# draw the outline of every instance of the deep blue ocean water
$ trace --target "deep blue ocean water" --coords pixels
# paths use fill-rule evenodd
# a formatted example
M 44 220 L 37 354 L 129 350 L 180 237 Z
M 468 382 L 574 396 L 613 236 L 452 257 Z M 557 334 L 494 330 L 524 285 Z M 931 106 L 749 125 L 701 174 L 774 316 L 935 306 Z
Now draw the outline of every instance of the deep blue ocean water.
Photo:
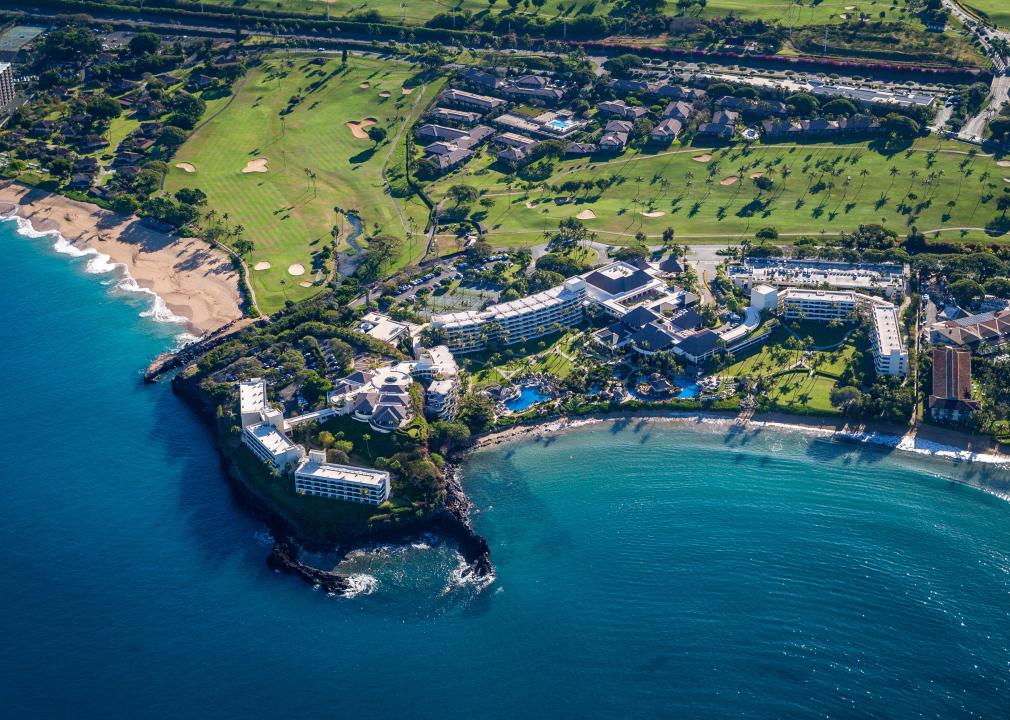
M 436 541 L 355 553 L 344 569 L 373 579 L 370 594 L 334 599 L 266 569 L 263 526 L 234 503 L 205 430 L 165 386 L 143 387 L 139 372 L 179 328 L 138 317 L 149 299 L 116 292 L 77 261 L 55 254 L 46 240 L 16 237 L 10 223 L 0 225 L 5 271 L 0 290 L 0 379 L 5 459 L 0 486 L 0 638 L 0 716 L 7 718 L 350 717 L 389 718 L 770 717 L 1007 718 L 1010 698 L 1010 504 L 958 481 L 1006 490 L 1007 476 L 982 466 L 962 466 L 766 430 L 742 436 L 654 423 L 630 423 L 577 430 L 551 440 L 504 446 L 477 453 L 465 469 L 465 484 L 479 509 L 477 526 L 490 540 L 499 580 L 482 594 L 453 583 L 456 555 Z

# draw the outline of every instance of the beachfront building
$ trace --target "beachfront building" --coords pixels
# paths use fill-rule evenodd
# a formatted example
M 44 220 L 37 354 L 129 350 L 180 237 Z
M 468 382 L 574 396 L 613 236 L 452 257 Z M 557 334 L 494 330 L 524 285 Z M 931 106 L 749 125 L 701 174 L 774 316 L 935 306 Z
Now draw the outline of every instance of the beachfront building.
M 431 322 L 432 327 L 444 330 L 448 337 L 449 351 L 466 353 L 485 349 L 489 342 L 510 345 L 553 332 L 555 326 L 569 327 L 579 324 L 583 318 L 583 305 L 586 299 L 587 283 L 580 276 L 567 279 L 562 285 L 533 295 L 497 305 L 493 305 L 482 311 L 470 311 L 435 315 Z
M 778 293 L 780 309 L 786 320 L 804 320 L 816 322 L 847 321 L 861 316 L 869 320 L 871 331 L 871 340 L 877 374 L 890 376 L 905 376 L 908 372 L 908 351 L 901 335 L 898 309 L 894 304 L 875 296 L 849 291 L 814 290 L 803 288 L 786 288 Z
M 979 409 L 980 403 L 972 398 L 971 375 L 971 355 L 970 351 L 949 347 L 938 347 L 933 349 L 932 391 L 928 399 L 928 407 L 934 420 L 945 422 L 962 422 L 970 418 L 973 413 Z
M 899 263 L 855 263 L 769 258 L 751 258 L 747 257 L 739 264 L 731 265 L 727 270 L 727 274 L 736 287 L 746 291 L 757 285 L 768 285 L 779 288 L 794 287 L 847 290 L 862 292 L 878 291 L 888 298 L 901 298 L 905 291 L 907 267 Z
M 327 463 L 325 451 L 311 450 L 308 454 L 308 458 L 297 467 L 294 477 L 295 483 L 295 491 L 299 494 L 340 500 L 350 502 L 373 505 L 378 505 L 388 499 L 390 490 L 390 476 L 388 472 L 369 468 Z

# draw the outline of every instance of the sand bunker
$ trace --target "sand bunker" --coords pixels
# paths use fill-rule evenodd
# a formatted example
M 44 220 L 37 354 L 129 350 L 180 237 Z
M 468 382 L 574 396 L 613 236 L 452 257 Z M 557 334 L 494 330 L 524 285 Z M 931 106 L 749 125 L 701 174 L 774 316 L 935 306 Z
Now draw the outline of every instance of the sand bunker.
M 845 20 L 847 20 L 849 16 L 848 15 L 843 13 L 839 15 L 840 19 Z
M 853 5 L 849 5 L 844 7 L 844 9 L 850 11 L 855 10 L 858 8 L 857 7 Z
M 532 209 L 536 207 L 537 203 L 537 201 L 526 201 L 524 206 L 528 209 Z
M 1002 167 L 1010 167 L 1010 160 L 1000 160 L 1002 161 L 997 161 L 997 166 Z
M 345 124 L 350 130 L 355 138 L 362 139 L 368 139 L 367 130 L 371 126 L 376 124 L 377 120 L 370 117 L 357 122 L 349 121 Z
M 656 218 L 665 216 L 666 213 L 663 211 L 649 211 L 647 212 L 643 212 L 639 213 L 644 217 L 649 218 Z
M 268 270 L 272 267 L 270 262 L 265 261 L 261 261 L 256 263 L 253 270 L 261 271 Z
M 414 89 L 413 87 L 402 87 L 402 94 L 404 95 L 408 95 L 412 93 Z
M 705 154 L 693 157 L 692 159 L 697 162 L 704 163 L 711 161 L 713 156 L 710 154 Z
M 388 91 L 383 91 L 379 93 L 379 96 L 383 98 L 389 98 L 392 94 Z
M 1003 179 L 1005 183 L 1010 183 L 1010 178 L 1006 177 L 1003 178 Z
M 762 172 L 758 171 L 760 172 L 755 172 L 750 175 L 750 179 L 757 179 L 765 176 L 765 172 Z
M 268 159 L 264 158 L 256 158 L 256 159 L 249 161 L 242 170 L 242 173 L 263 173 L 268 172 Z
M 303 281 L 299 283 L 300 288 L 301 287 L 306 288 L 312 287 L 313 283 L 308 281 Z
M 196 173 L 196 168 L 193 164 L 186 162 L 180 162 L 176 163 L 175 167 L 184 171 L 188 173 Z
M 730 176 L 721 180 L 720 183 L 721 186 L 730 186 L 738 182 L 739 178 L 736 176 Z
M 367 89 L 370 87 L 370 83 L 368 81 L 364 81 L 359 84 L 359 88 L 362 89 Z
M 596 219 L 596 215 L 594 211 L 590 209 L 587 209 L 580 212 L 575 217 L 580 220 L 589 220 Z
M 296 263 L 289 266 L 288 273 L 293 276 L 300 276 L 305 273 L 305 269 L 303 265 L 298 263 Z

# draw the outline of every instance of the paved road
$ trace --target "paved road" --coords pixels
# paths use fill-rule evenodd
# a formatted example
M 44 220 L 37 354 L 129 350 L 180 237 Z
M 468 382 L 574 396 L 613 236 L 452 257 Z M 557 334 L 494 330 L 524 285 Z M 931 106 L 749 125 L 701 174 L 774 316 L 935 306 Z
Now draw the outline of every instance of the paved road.
M 1010 76 L 1006 75 L 1008 68 L 1007 58 L 996 48 L 994 41 L 1010 41 L 1010 33 L 980 23 L 973 17 L 963 10 L 956 0 L 943 0 L 943 3 L 952 15 L 968 27 L 976 30 L 975 34 L 993 65 L 994 77 L 987 102 L 977 115 L 969 119 L 958 134 L 958 138 L 968 142 L 979 143 L 983 141 L 985 130 L 990 119 L 997 114 L 1004 103 L 1010 99 Z
M 708 284 L 717 276 L 717 268 L 726 258 L 716 253 L 731 246 L 727 245 L 694 244 L 696 245 L 687 245 L 687 252 L 686 261 L 694 270 L 698 279 L 698 292 L 702 304 L 714 304 L 714 297 Z

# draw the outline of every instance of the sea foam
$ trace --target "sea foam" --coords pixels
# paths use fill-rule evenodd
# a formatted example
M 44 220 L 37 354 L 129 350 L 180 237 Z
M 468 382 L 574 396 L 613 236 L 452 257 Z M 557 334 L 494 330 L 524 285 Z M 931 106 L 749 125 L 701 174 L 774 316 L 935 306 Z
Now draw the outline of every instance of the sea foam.
M 118 279 L 113 283 L 116 289 L 123 292 L 147 295 L 151 298 L 149 308 L 141 312 L 139 316 L 163 323 L 182 324 L 189 323 L 188 318 L 173 313 L 162 298 L 153 291 L 139 285 L 125 264 L 113 262 L 110 256 L 93 248 L 79 248 L 64 238 L 58 230 L 40 231 L 34 228 L 29 220 L 16 216 L 0 216 L 0 221 L 12 221 L 16 223 L 18 234 L 32 239 L 49 238 L 53 241 L 52 247 L 55 252 L 75 258 L 90 257 L 85 266 L 85 273 L 96 275 L 118 274 Z M 200 338 L 186 331 L 177 335 L 176 340 L 177 347 L 181 347 Z

